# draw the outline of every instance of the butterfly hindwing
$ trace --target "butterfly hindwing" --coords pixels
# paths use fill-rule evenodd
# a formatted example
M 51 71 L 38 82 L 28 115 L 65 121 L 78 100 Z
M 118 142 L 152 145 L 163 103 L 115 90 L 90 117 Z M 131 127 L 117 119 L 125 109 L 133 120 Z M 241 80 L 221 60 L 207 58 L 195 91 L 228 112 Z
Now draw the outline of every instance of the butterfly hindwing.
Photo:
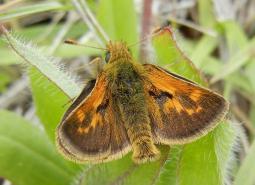
M 121 157 L 121 156 L 131 150 L 130 145 L 121 119 L 118 119 L 118 115 L 116 115 L 116 111 L 112 105 L 112 100 L 110 92 L 107 88 L 107 77 L 102 73 L 98 78 L 96 82 L 89 82 L 80 95 L 69 108 L 64 116 L 62 121 L 57 130 L 57 142 L 61 151 L 65 154 L 66 157 L 72 160 L 83 162 L 89 161 L 100 162 Z
M 182 144 L 190 142 L 206 134 L 214 128 L 217 124 L 225 115 L 228 109 L 228 104 L 223 97 L 207 89 L 203 88 L 184 78 L 166 71 L 156 66 L 149 64 L 145 64 L 144 66 L 146 77 L 144 81 L 144 87 L 148 104 L 149 115 L 153 134 L 156 142 L 167 144 Z

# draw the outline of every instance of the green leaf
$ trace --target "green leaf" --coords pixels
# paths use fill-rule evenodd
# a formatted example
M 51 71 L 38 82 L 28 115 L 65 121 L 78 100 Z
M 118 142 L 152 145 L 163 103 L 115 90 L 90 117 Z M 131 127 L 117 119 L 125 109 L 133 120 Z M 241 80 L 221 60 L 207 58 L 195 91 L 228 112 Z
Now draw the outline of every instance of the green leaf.
M 167 68 L 171 69 L 171 71 L 181 75 L 190 79 L 198 83 L 200 83 L 204 84 L 204 82 L 200 75 L 199 71 L 195 68 L 194 64 L 184 55 L 178 47 L 176 43 L 175 38 L 171 29 L 168 27 L 158 33 L 153 39 L 153 45 L 156 53 L 157 61 L 160 66 L 166 66 Z
M 221 63 L 223 62 L 214 57 L 208 56 L 210 57 L 206 57 L 204 60 L 207 62 L 204 62 L 202 66 L 200 68 L 204 73 L 212 75 L 216 74 L 221 68 L 223 64 Z
M 182 151 L 182 147 L 176 146 L 171 146 L 170 151 L 168 155 L 167 159 L 161 168 L 157 178 L 155 180 L 155 185 L 171 185 L 178 184 L 178 170 L 180 158 L 181 155 L 180 154 Z
M 226 83 L 232 83 L 230 84 L 234 87 L 233 88 L 240 92 L 241 91 L 243 91 L 250 94 L 254 94 L 255 96 L 255 92 L 253 88 L 250 87 L 253 87 L 252 83 L 251 83 L 247 77 L 248 76 L 246 76 L 241 73 L 235 73 L 233 74 L 227 78 L 225 79 Z M 253 72 L 254 74 L 254 71 Z
M 231 56 L 237 52 L 245 46 L 248 42 L 248 40 L 245 34 L 240 25 L 234 21 L 232 21 L 228 20 L 230 21 L 219 22 L 220 26 L 223 28 L 226 39 L 229 52 L 230 57 Z
M 14 37 L 6 31 L 5 33 L 6 37 L 10 45 L 14 51 L 26 61 L 28 65 L 29 73 L 31 80 L 31 85 L 37 113 L 45 128 L 52 141 L 54 141 L 55 135 L 55 129 L 58 123 L 60 122 L 62 114 L 67 107 L 63 105 L 68 103 L 70 98 L 74 98 L 78 95 L 81 90 L 81 86 L 78 84 L 76 82 L 72 76 L 62 70 L 57 62 L 50 57 L 46 55 L 43 51 L 37 49 L 32 44 L 26 44 L 22 41 Z
M 218 26 L 222 29 L 226 38 L 227 43 L 227 47 L 226 52 L 227 50 L 229 58 L 228 60 L 215 75 L 211 80 L 212 83 L 224 78 L 241 68 L 241 67 L 247 63 L 252 55 L 252 51 L 255 45 L 254 44 L 254 39 L 249 42 L 248 41 L 243 30 L 241 28 L 236 22 L 232 21 L 223 21 L 225 22 L 220 22 Z
M 0 93 L 1 93 L 6 90 L 7 86 L 11 81 L 11 79 L 10 75 L 5 73 L 6 72 L 3 72 L 0 70 L 1 71 L 0 76 Z
M 165 161 L 168 155 L 169 147 L 160 147 L 161 155 L 161 159 L 157 161 L 140 165 L 137 165 L 132 162 L 130 153 L 121 159 L 114 161 L 108 163 L 95 165 L 91 167 L 86 170 L 84 178 L 81 185 L 113 184 L 138 185 L 143 185 L 152 184 L 156 180 Z M 97 181 L 94 180 L 97 179 Z
M 47 78 L 41 74 L 38 70 L 34 68 L 31 68 L 27 71 L 29 72 L 31 89 L 33 97 L 33 100 L 35 104 L 36 108 L 36 112 L 40 119 L 44 127 L 46 132 L 53 142 L 55 141 L 55 131 L 58 124 L 60 123 L 62 115 L 68 106 L 66 106 L 70 100 L 68 96 L 67 96 L 58 88 Z
M 0 176 L 10 180 L 13 184 L 20 185 L 69 185 L 80 169 L 67 162 L 58 154 L 46 135 L 39 128 L 34 126 L 29 122 L 11 112 L 0 110 Z
M 111 39 L 116 40 L 123 40 L 130 44 L 131 43 L 138 41 L 138 39 L 137 20 L 133 1 L 129 1 L 109 0 L 101 0 L 98 6 L 97 16 L 100 23 Z
M 9 50 L 11 49 L 2 48 L 2 47 L 0 48 L 1 52 L 1 57 L 2 59 L 0 61 L 0 66 L 4 66 L 8 65 L 19 64 L 18 59 L 20 58 L 17 56 L 12 54 L 14 53 Z
M 103 28 L 109 36 L 113 41 L 122 41 L 120 40 L 127 42 L 127 44 L 131 44 L 137 42 L 138 40 L 137 18 L 134 6 L 134 2 L 131 0 L 127 1 L 113 0 L 101 0 L 99 3 L 98 7 L 97 16 L 99 22 L 102 26 Z M 135 57 L 137 54 L 137 47 L 133 47 L 131 48 Z
M 254 170 L 255 172 L 255 140 L 254 140 L 251 147 L 250 148 L 236 176 L 234 183 L 234 185 L 254 185 L 255 181 Z
M 213 2 L 211 1 L 198 0 L 198 13 L 199 23 L 203 26 L 207 27 L 211 27 L 215 24 L 216 20 L 215 18 L 214 11 Z
M 31 43 L 26 44 L 25 42 L 13 36 L 8 32 L 4 30 L 5 37 L 7 41 L 11 47 L 15 52 L 17 54 L 29 65 L 37 69 L 43 75 L 47 78 L 66 94 L 68 97 L 72 98 L 76 97 L 81 91 L 81 90 L 80 86 L 76 83 L 75 79 L 69 74 L 68 73 L 61 70 L 59 61 L 47 55 L 44 51 L 40 50 L 35 46 Z
M 248 62 L 250 61 L 253 56 L 253 52 L 255 47 L 255 38 L 254 38 L 250 40 L 248 44 L 247 44 L 241 49 L 232 56 L 230 58 L 228 62 L 222 66 L 222 67 L 219 71 L 211 80 L 212 84 L 213 83 L 226 77 L 230 75 L 234 72 L 235 72 Z
M 246 77 L 249 79 L 251 85 L 250 87 L 250 91 L 251 89 L 254 93 L 255 91 L 255 80 L 254 76 L 255 66 L 255 61 L 254 56 L 250 61 L 244 68 L 245 76 Z M 242 73 L 241 75 L 243 75 Z
M 43 2 L 29 5 L 16 8 L 11 10 L 7 12 L 0 13 L 0 21 L 9 21 L 9 20 L 25 16 L 37 13 L 56 10 L 61 10 L 65 8 L 67 8 L 63 6 L 63 5 L 56 1 L 51 1 L 53 2 L 48 1 L 50 2 Z
M 201 68 L 201 66 L 207 65 L 207 61 L 206 59 L 212 52 L 217 46 L 218 42 L 218 39 L 207 35 L 202 37 L 196 46 L 192 51 L 191 57 L 190 57 L 191 59 L 198 68 Z

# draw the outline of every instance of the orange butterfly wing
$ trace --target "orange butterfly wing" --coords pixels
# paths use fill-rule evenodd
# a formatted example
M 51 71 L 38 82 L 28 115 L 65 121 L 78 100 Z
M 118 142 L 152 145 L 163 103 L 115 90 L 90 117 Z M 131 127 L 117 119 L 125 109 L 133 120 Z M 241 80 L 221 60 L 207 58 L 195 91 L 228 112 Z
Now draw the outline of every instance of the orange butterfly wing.
M 132 149 L 121 119 L 118 119 L 118 112 L 113 105 L 110 89 L 107 89 L 107 77 L 102 73 L 97 79 L 96 83 L 91 81 L 84 89 L 80 95 L 69 108 L 65 114 L 62 121 L 57 129 L 57 143 L 61 152 L 68 158 L 75 161 L 82 162 L 91 161 L 96 162 L 100 162 L 118 158 L 120 158 Z
M 156 142 L 167 144 L 182 144 L 190 142 L 206 134 L 214 128 L 217 124 L 225 115 L 228 109 L 228 104 L 223 97 L 209 90 L 199 86 L 197 84 L 177 75 L 171 73 L 159 67 L 149 64 L 144 64 L 145 74 L 144 87 L 146 94 L 146 98 L 148 102 L 149 117 L 150 117 L 152 131 Z

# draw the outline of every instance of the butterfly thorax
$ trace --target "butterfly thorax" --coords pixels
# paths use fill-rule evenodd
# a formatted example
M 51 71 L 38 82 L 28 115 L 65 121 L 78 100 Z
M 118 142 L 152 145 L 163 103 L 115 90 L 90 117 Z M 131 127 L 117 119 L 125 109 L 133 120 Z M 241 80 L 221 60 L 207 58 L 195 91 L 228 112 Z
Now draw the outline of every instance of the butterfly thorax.
M 120 61 L 118 67 L 110 74 L 109 75 L 110 80 L 109 80 L 111 88 L 111 92 L 113 99 L 118 106 L 120 111 L 123 118 L 127 124 L 134 124 L 138 123 L 138 119 L 144 119 L 144 121 L 147 121 L 147 108 L 145 100 L 144 91 L 142 83 L 142 78 L 136 68 L 131 62 L 125 61 Z

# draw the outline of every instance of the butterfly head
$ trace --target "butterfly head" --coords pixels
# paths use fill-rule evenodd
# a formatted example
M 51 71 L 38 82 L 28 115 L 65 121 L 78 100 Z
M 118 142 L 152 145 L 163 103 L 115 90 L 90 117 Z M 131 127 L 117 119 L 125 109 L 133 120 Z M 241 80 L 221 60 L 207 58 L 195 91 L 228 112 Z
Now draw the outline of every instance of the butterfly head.
M 119 60 L 119 59 L 123 59 L 130 60 L 132 57 L 130 52 L 125 42 L 112 42 L 110 41 L 107 45 L 107 50 L 105 60 L 108 63 L 112 63 Z

